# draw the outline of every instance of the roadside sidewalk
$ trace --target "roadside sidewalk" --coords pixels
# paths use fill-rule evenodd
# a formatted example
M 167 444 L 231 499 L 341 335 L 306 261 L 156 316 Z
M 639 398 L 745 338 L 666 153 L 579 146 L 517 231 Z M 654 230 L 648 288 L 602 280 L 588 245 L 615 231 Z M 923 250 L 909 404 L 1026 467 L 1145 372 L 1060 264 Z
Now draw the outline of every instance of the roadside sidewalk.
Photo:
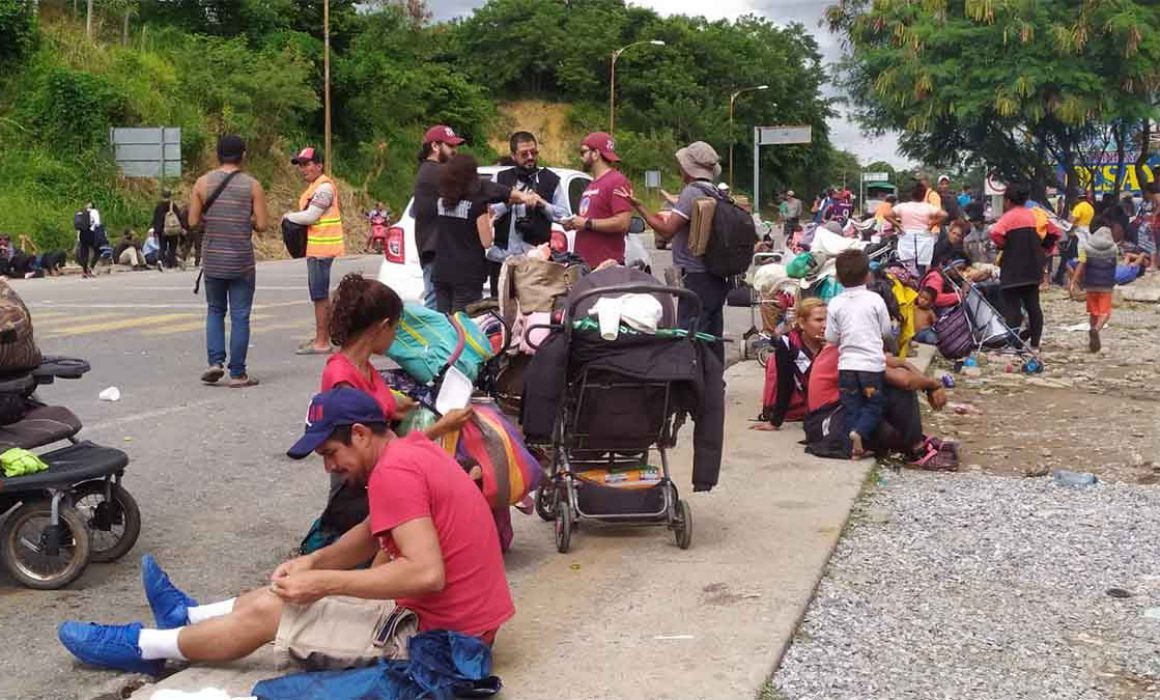
M 728 369 L 725 457 L 719 486 L 707 495 L 690 493 L 691 428 L 682 431 L 683 445 L 671 455 L 675 480 L 692 507 L 694 524 L 692 549 L 680 551 L 668 530 L 599 527 L 585 522 L 574 536 L 571 553 L 562 556 L 554 551 L 552 526 L 533 517 L 515 517 L 516 539 L 506 559 L 518 615 L 501 630 L 495 652 L 495 672 L 503 678 L 507 697 L 694 699 L 754 698 L 770 676 L 798 625 L 873 463 L 817 459 L 803 453 L 799 424 L 772 433 L 748 430 L 761 402 L 763 371 L 755 362 L 744 362 Z M 237 696 L 247 696 L 255 681 L 291 671 L 269 647 L 228 669 L 189 668 L 131 695 L 146 700 L 160 687 L 186 691 L 218 686 Z

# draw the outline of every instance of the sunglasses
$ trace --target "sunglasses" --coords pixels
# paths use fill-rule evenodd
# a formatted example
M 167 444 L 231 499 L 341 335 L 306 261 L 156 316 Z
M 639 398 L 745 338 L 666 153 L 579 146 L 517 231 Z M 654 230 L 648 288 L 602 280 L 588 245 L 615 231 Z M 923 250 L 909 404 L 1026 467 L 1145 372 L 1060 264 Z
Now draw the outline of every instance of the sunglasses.
M 517 152 L 517 155 L 521 157 L 536 157 L 539 153 L 538 149 L 531 149 L 527 150 L 521 150 Z

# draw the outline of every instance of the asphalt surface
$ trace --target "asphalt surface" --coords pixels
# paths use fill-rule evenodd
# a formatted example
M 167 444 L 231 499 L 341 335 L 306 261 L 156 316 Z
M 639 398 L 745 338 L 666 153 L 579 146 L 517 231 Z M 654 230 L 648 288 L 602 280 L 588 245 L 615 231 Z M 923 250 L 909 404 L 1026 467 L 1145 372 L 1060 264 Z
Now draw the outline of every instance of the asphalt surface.
M 261 263 L 258 272 L 248 370 L 262 385 L 244 390 L 204 386 L 197 380 L 206 363 L 204 340 L 204 297 L 191 294 L 195 272 L 124 272 L 89 280 L 71 277 L 13 282 L 31 310 L 38 341 L 44 353 L 83 357 L 94 367 L 86 377 L 41 388 L 41 399 L 71 408 L 86 424 L 81 437 L 125 450 L 132 458 L 123 483 L 140 505 L 144 525 L 137 545 L 122 561 L 93 565 L 67 590 L 43 592 L 25 589 L 0 571 L 0 637 L 10 651 L 0 682 L 0 698 L 87 698 L 116 675 L 78 667 L 56 640 L 55 627 L 65 618 L 109 622 L 151 621 L 139 581 L 139 557 L 151 552 L 187 590 L 215 598 L 264 584 L 269 572 L 290 553 L 324 504 L 328 483 L 317 461 L 292 462 L 283 453 L 300 432 L 307 400 L 317 388 L 325 357 L 294 355 L 295 346 L 313 334 L 313 316 L 306 289 L 306 272 L 301 260 Z M 334 284 L 344 273 L 360 270 L 373 276 L 378 266 L 374 257 L 345 258 L 335 265 Z M 737 336 L 750 326 L 748 309 L 729 309 L 726 334 Z M 99 401 L 98 393 L 115 385 L 122 394 L 119 402 Z M 668 266 L 668 253 L 656 252 L 654 270 Z

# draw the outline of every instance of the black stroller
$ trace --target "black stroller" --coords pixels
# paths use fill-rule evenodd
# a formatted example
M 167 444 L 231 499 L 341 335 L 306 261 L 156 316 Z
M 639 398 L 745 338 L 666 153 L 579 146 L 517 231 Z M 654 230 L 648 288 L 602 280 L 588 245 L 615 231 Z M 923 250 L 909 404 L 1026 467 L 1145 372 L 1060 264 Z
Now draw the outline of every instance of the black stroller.
M 662 321 L 662 326 L 671 324 L 673 300 L 684 298 L 701 314 L 700 299 L 688 289 L 636 283 L 575 291 L 565 307 L 561 324 L 538 350 L 534 362 L 541 362 L 548 353 L 554 358 L 568 358 L 551 368 L 562 387 L 552 428 L 549 472 L 536 494 L 536 510 L 543 519 L 555 522 L 555 544 L 560 553 L 568 552 L 573 531 L 581 519 L 626 524 L 666 527 L 674 532 L 677 545 L 683 549 L 690 547 L 693 521 L 688 502 L 681 500 L 670 473 L 667 450 L 675 445 L 678 432 L 688 414 L 691 397 L 687 382 L 656 380 L 649 373 L 632 374 L 615 358 L 645 357 L 651 365 L 675 368 L 672 377 L 701 365 L 699 341 L 683 330 L 661 329 L 655 335 L 621 332 L 617 340 L 605 341 L 595 329 L 575 328 L 574 321 L 585 319 L 597 297 L 649 293 L 660 300 L 670 322 Z M 649 454 L 658 453 L 661 467 L 649 466 Z M 525 392 L 524 427 L 529 426 L 528 396 Z M 550 351 L 549 344 L 564 344 Z
M 0 454 L 12 448 L 34 450 L 67 441 L 68 445 L 38 455 L 48 466 L 48 470 L 23 476 L 5 477 L 0 473 L 0 562 L 18 582 L 35 589 L 56 589 L 66 586 L 82 574 L 90 561 L 105 562 L 116 560 L 133 548 L 140 531 L 140 510 L 132 497 L 120 484 L 129 459 L 123 451 L 77 439 L 82 422 L 67 408 L 42 404 L 33 396 L 38 386 L 51 384 L 58 378 L 79 378 L 91 368 L 86 361 L 76 359 L 45 357 L 38 369 L 0 376 L 0 402 L 6 412 L 14 406 L 24 415 L 0 428 Z

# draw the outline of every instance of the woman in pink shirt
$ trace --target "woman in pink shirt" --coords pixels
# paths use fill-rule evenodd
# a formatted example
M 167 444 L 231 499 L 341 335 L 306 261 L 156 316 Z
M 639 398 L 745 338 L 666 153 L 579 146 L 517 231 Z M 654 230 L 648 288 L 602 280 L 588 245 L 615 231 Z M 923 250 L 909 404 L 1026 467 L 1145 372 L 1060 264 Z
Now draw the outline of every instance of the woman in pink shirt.
M 926 201 L 927 189 L 921 182 L 916 184 L 911 192 L 910 201 L 894 206 L 890 221 L 899 232 L 897 248 L 899 259 L 903 261 L 914 261 L 921 274 L 930 266 L 937 234 L 931 232 L 932 227 L 942 222 L 946 217 L 946 213 L 939 208 L 934 207 Z

